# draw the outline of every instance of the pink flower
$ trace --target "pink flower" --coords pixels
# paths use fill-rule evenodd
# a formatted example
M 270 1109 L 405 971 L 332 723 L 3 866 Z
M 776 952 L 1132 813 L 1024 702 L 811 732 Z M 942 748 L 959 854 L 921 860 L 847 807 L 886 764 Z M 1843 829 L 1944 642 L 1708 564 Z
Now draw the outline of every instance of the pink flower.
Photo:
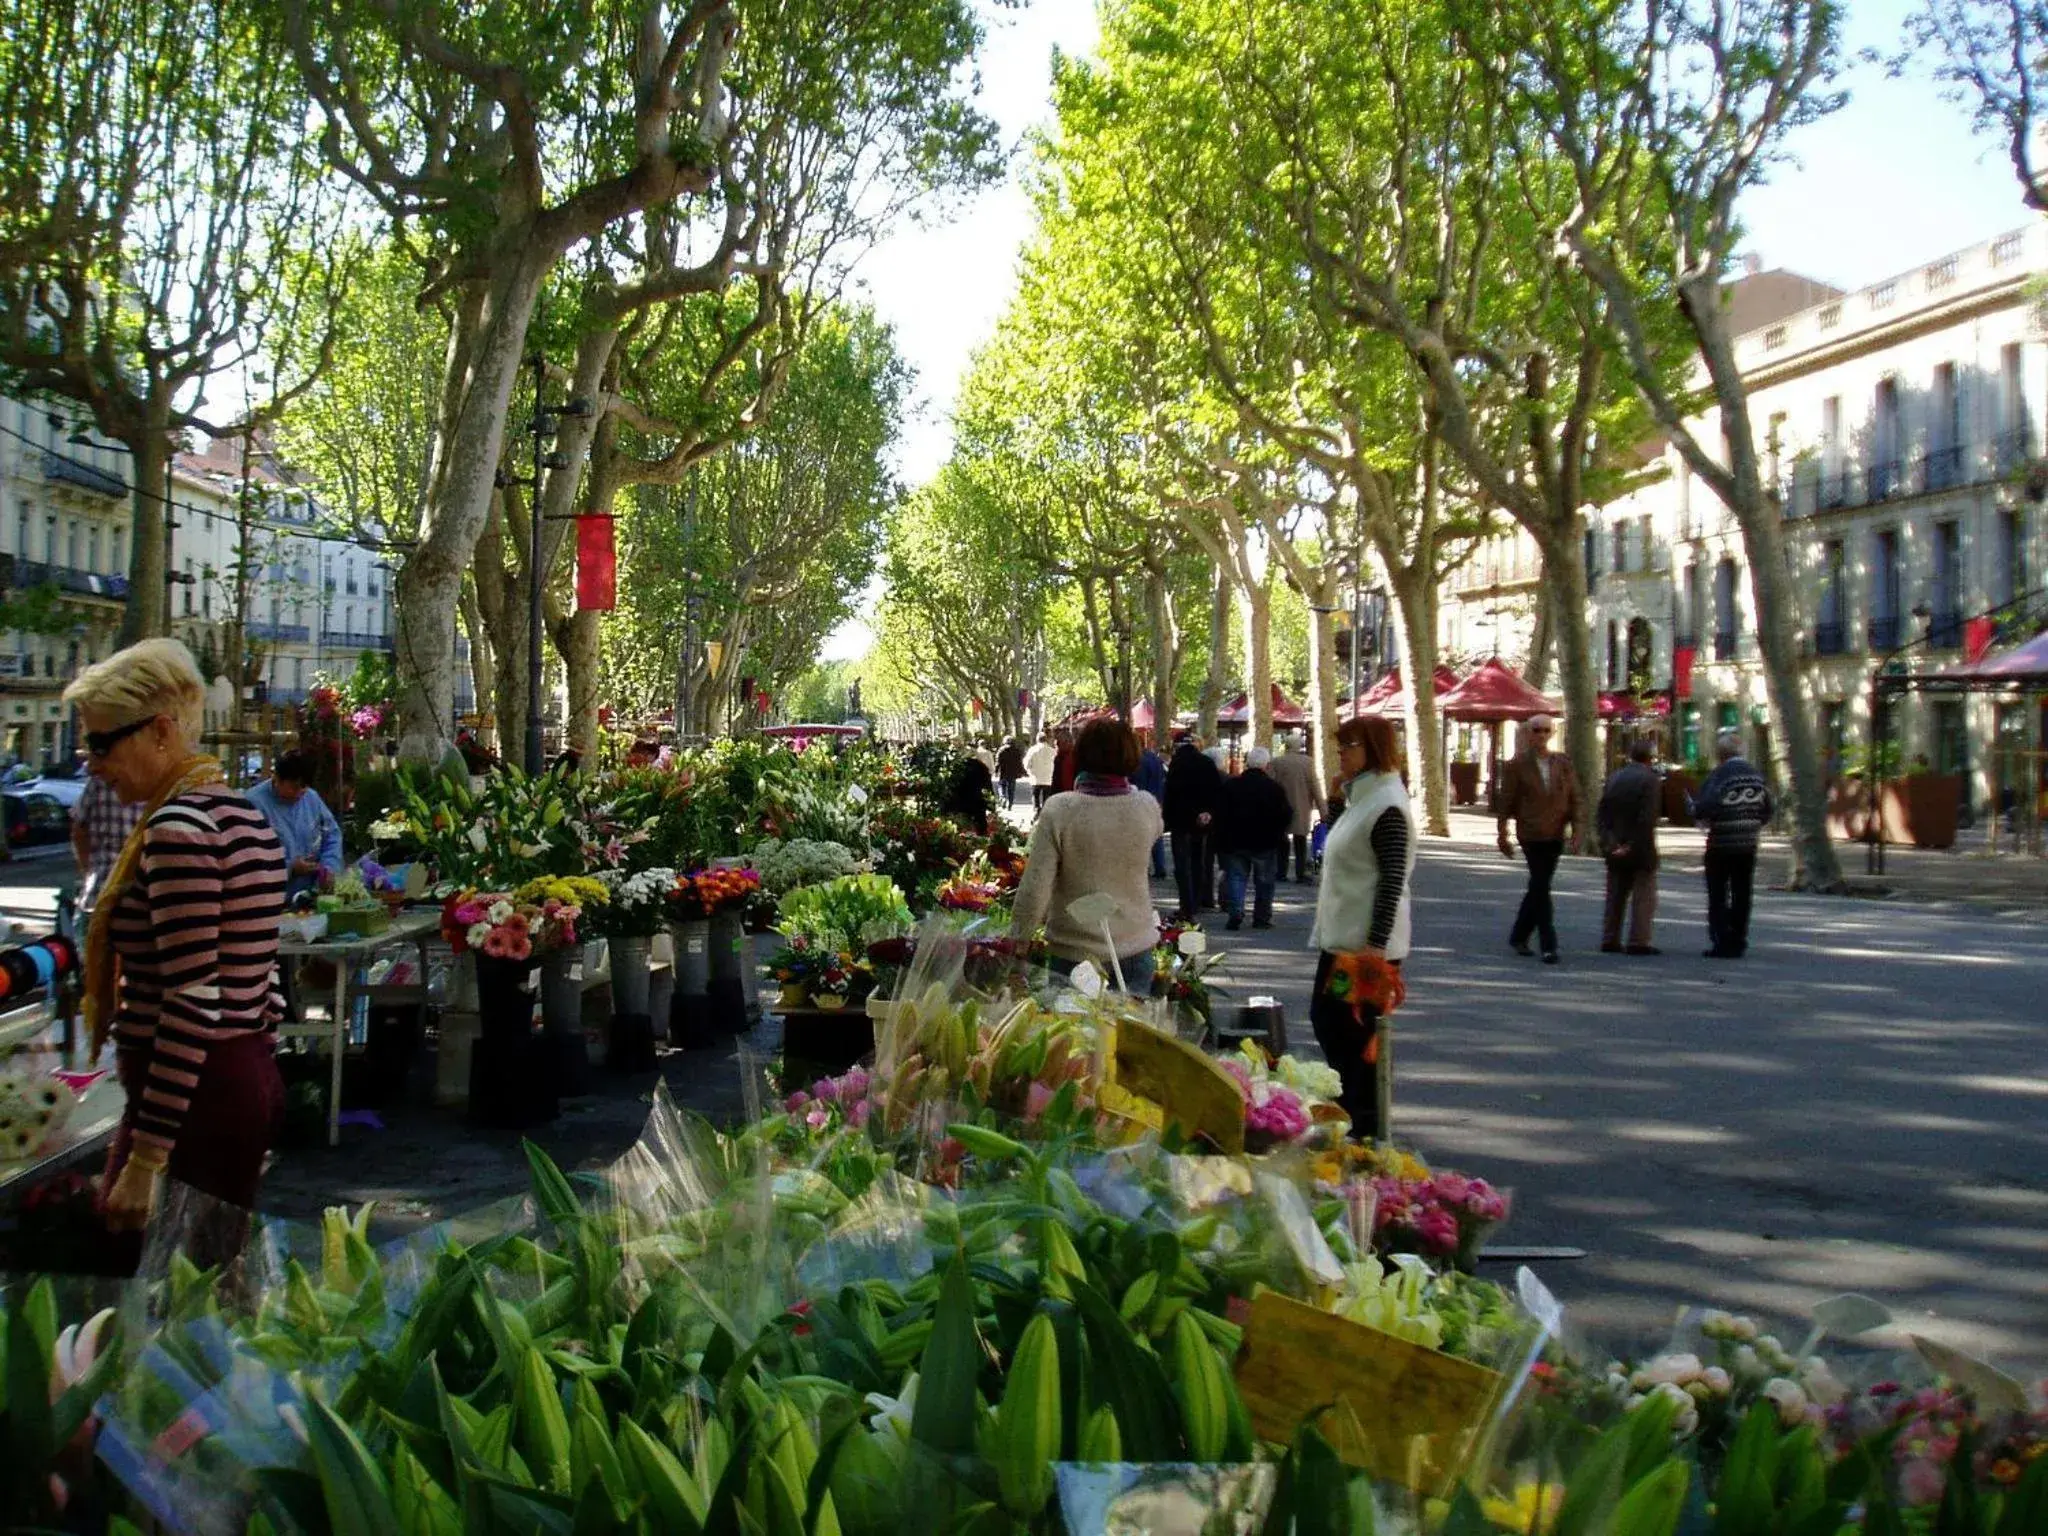
M 1922 1506 L 1936 1504 L 1942 1496 L 1946 1479 L 1946 1469 L 1942 1463 L 1929 1458 L 1917 1457 L 1908 1462 L 1900 1471 L 1898 1491 L 1902 1502 L 1910 1506 Z
M 1040 1082 L 1034 1081 L 1028 1085 L 1025 1109 L 1025 1118 L 1028 1122 L 1037 1120 L 1051 1103 L 1055 1096 L 1055 1091 Z
M 516 962 L 530 958 L 532 951 L 532 945 L 523 929 L 509 931 L 511 951 L 506 957 Z
M 818 1101 L 833 1102 L 837 1100 L 840 1086 L 829 1077 L 820 1079 L 813 1085 L 811 1093 Z
M 1447 1212 L 1438 1207 L 1426 1210 L 1416 1219 L 1415 1226 L 1418 1236 L 1430 1250 L 1447 1253 L 1455 1251 L 1458 1245 L 1458 1228 L 1455 1219 Z
M 815 1104 L 805 1116 L 806 1123 L 812 1130 L 823 1130 L 828 1126 L 831 1118 L 830 1111 L 823 1104 Z
M 871 1101 L 863 1097 L 853 1103 L 847 1115 L 849 1125 L 856 1129 L 864 1128 L 869 1118 L 871 1110 Z
M 454 923 L 464 928 L 471 927 L 486 920 L 486 909 L 483 904 L 474 901 L 457 904 L 453 911 L 452 918 Z
M 855 1067 L 838 1079 L 839 1095 L 842 1102 L 863 1097 L 867 1092 L 871 1084 L 871 1077 L 863 1068 Z
M 1247 1130 L 1282 1140 L 1292 1140 L 1306 1134 L 1310 1121 L 1300 1099 L 1289 1089 L 1268 1085 L 1261 1085 L 1247 1105 L 1245 1125 Z
M 785 1111 L 793 1115 L 802 1111 L 810 1102 L 810 1096 L 801 1089 L 790 1094 L 785 1102 Z

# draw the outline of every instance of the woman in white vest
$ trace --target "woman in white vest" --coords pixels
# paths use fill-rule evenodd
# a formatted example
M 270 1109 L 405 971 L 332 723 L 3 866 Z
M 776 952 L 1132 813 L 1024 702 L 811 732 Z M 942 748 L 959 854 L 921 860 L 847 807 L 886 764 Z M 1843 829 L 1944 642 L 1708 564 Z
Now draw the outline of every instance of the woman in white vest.
M 1327 836 L 1311 946 L 1320 951 L 1309 1019 L 1326 1059 L 1343 1080 L 1340 1101 L 1351 1116 L 1353 1137 L 1367 1141 L 1379 1135 L 1376 1070 L 1379 1019 L 1398 999 L 1402 986 L 1397 972 L 1410 946 L 1410 880 L 1416 848 L 1409 794 L 1398 773 L 1396 745 L 1391 724 L 1376 717 L 1344 721 L 1337 731 L 1344 809 Z M 1334 972 L 1353 995 L 1339 997 L 1331 988 Z M 1376 978 L 1392 990 L 1393 999 L 1371 985 Z

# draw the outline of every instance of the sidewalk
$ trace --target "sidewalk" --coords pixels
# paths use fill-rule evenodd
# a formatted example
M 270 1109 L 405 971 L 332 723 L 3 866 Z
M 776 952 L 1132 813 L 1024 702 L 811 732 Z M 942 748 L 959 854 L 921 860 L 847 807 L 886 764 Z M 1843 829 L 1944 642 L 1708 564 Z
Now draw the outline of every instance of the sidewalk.
M 1836 842 L 1837 855 L 1853 896 L 1874 899 L 1973 906 L 2000 917 L 2048 922 L 2048 858 L 2006 852 L 1988 853 L 1984 828 L 1963 831 L 1954 849 L 1936 851 L 1887 844 L 1882 875 L 1869 872 L 1869 849 L 1861 843 Z M 1696 829 L 1665 824 L 1658 828 L 1658 850 L 1666 869 L 1698 874 L 1703 868 L 1704 834 Z M 1496 839 L 1493 817 L 1470 807 L 1451 810 L 1451 841 L 1454 845 L 1491 847 Z M 1792 864 L 1789 843 L 1781 837 L 1766 837 L 1759 860 L 1758 884 L 1779 890 L 1789 886 Z

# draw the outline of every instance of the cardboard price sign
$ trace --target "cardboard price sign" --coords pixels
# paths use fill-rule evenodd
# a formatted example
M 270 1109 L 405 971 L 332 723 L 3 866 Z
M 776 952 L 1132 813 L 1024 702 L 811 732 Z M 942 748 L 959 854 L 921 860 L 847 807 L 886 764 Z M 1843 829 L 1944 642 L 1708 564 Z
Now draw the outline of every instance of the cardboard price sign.
M 1243 1152 L 1244 1102 L 1238 1083 L 1204 1052 L 1174 1037 L 1141 1024 L 1123 1024 L 1115 1029 L 1113 1082 L 1127 1093 L 1159 1105 L 1165 1122 L 1178 1124 L 1185 1135 L 1205 1137 L 1226 1155 Z
M 1442 1491 L 1459 1468 L 1474 1437 L 1486 1426 L 1505 1386 L 1495 1372 L 1266 1290 L 1254 1297 L 1234 1375 L 1256 1433 L 1264 1440 L 1288 1444 L 1303 1420 L 1335 1403 L 1335 1411 L 1324 1413 L 1317 1425 L 1341 1458 L 1375 1476 L 1431 1495 Z

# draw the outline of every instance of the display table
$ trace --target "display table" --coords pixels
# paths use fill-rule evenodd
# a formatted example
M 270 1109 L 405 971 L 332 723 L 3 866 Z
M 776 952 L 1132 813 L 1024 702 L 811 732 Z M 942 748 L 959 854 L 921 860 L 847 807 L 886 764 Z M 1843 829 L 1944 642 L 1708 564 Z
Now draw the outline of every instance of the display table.
M 277 1031 L 279 1039 L 329 1039 L 331 1054 L 328 1125 L 329 1146 L 338 1145 L 343 1065 L 347 1045 L 349 984 L 353 969 L 384 949 L 412 943 L 417 949 L 422 988 L 428 971 L 428 944 L 439 936 L 440 916 L 438 907 L 402 912 L 384 931 L 367 935 L 342 935 L 313 941 L 281 940 L 277 948 L 280 961 L 317 959 L 332 962 L 335 972 L 332 1012 L 328 1021 L 284 1022 Z

